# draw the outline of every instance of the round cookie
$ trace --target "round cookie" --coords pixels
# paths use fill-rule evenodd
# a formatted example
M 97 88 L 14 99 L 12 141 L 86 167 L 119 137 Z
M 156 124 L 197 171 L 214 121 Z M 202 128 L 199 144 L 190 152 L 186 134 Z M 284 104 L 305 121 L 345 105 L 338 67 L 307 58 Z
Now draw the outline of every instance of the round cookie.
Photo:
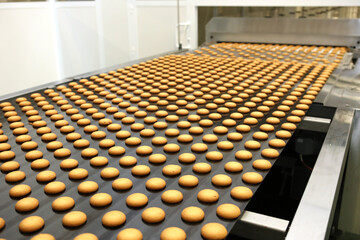
M 90 205 L 94 207 L 104 207 L 110 205 L 112 202 L 112 198 L 110 194 L 104 193 L 98 193 L 94 195 L 90 198 Z
M 208 203 L 212 203 L 216 202 L 219 198 L 219 194 L 214 190 L 210 189 L 204 189 L 200 191 L 199 191 L 197 195 L 197 199 L 201 202 Z
M 178 129 L 174 129 L 170 128 L 171 129 L 167 129 L 165 132 L 165 135 L 169 137 L 173 137 L 178 136 L 180 132 L 179 131 Z
M 74 228 L 74 227 L 78 227 L 86 223 L 87 219 L 87 215 L 84 213 L 80 211 L 73 211 L 68 213 L 62 218 L 62 222 L 65 227 Z
M 226 203 L 218 206 L 216 212 L 218 216 L 224 219 L 228 219 L 229 220 L 238 218 L 240 216 L 241 212 L 239 207 L 233 204 L 227 203 Z
M 232 143 L 228 141 L 222 141 L 217 144 L 218 149 L 225 151 L 228 151 L 233 149 L 234 147 L 233 143 Z
M 186 240 L 186 234 L 184 230 L 180 228 L 176 227 L 168 227 L 162 231 L 160 236 L 160 240 L 171 240 L 175 239 L 180 240 Z
M 70 169 L 76 168 L 78 165 L 78 161 L 74 159 L 64 159 L 66 160 L 62 160 L 60 164 L 60 168 L 63 169 L 67 170 Z
M 119 176 L 120 173 L 118 169 L 113 167 L 107 167 L 109 168 L 105 168 L 100 172 L 100 176 L 104 179 L 112 179 Z
M 71 180 L 80 180 L 86 178 L 88 175 L 88 171 L 86 169 L 82 168 L 78 168 L 71 170 L 68 175 Z
M 243 137 L 241 133 L 233 132 L 231 134 L 230 132 L 227 136 L 227 139 L 231 141 L 240 141 L 244 138 Z
M 45 233 L 40 233 L 42 234 L 39 234 L 31 238 L 30 240 L 55 240 L 55 237 L 53 235 Z
M 38 216 L 31 216 L 22 220 L 19 225 L 19 230 L 23 233 L 32 233 L 38 231 L 44 227 L 45 223 L 45 222 L 42 217 Z
M 141 193 L 133 193 L 127 197 L 126 202 L 127 206 L 135 208 L 137 208 L 145 206 L 148 202 L 148 197 L 145 195 Z
M 98 237 L 95 235 L 91 233 L 83 233 L 78 235 L 72 240 L 98 240 Z
M 202 174 L 206 174 L 212 171 L 210 170 L 212 169 L 210 164 L 206 163 L 197 163 L 195 164 L 194 164 L 193 168 L 192 168 L 194 172 Z
M 112 188 L 115 190 L 120 191 L 124 191 L 128 190 L 132 188 L 133 184 L 131 180 L 127 178 L 121 178 L 114 180 L 112 184 Z
M 195 206 L 191 206 L 186 208 L 181 212 L 181 217 L 183 221 L 193 223 L 199 222 L 203 220 L 205 216 L 205 215 L 204 211 L 200 208 Z
M 66 196 L 65 196 L 55 199 L 52 203 L 52 209 L 55 211 L 65 211 L 70 209 L 74 207 L 75 203 L 74 199 L 70 197 Z
M 218 137 L 216 135 L 212 134 L 207 134 L 203 136 L 202 140 L 205 142 L 209 143 L 213 143 L 218 141 Z
M 208 150 L 208 146 L 206 144 L 202 143 L 196 143 L 191 146 L 191 150 L 194 152 L 204 152 Z
M 19 182 L 24 180 L 26 176 L 26 174 L 22 171 L 17 170 L 17 171 L 10 172 L 6 174 L 5 179 L 6 182 L 15 183 L 15 182 Z
M 245 148 L 249 149 L 254 150 L 260 149 L 261 145 L 258 141 L 251 140 L 247 140 L 249 141 L 246 141 L 244 145 L 245 147 Z
M 31 197 L 27 197 L 18 201 L 15 205 L 15 207 L 16 211 L 21 212 L 27 212 L 32 211 L 38 208 L 39 204 L 39 203 L 38 199 Z
M 279 152 L 277 150 L 269 148 L 262 150 L 261 154 L 263 157 L 272 158 L 277 158 L 279 156 Z
M 43 157 L 43 153 L 41 151 L 37 150 L 33 150 L 33 151 L 28 152 L 25 154 L 25 158 L 28 160 L 32 161 L 33 160 L 39 159 Z
M 141 216 L 142 216 L 143 221 L 154 224 L 154 223 L 158 223 L 162 222 L 165 218 L 165 212 L 161 208 L 155 207 L 152 207 L 148 208 L 143 211 Z
M 4 228 L 6 223 L 4 219 L 0 217 L 0 231 Z
M 126 220 L 126 216 L 123 212 L 116 210 L 108 212 L 102 216 L 102 224 L 106 227 L 111 227 L 109 228 L 118 227 L 124 224 Z
M 252 158 L 252 153 L 248 151 L 244 150 L 240 150 L 235 153 L 235 157 L 240 160 L 251 160 Z
M 261 183 L 263 181 L 263 177 L 258 173 L 254 172 L 247 172 L 243 174 L 242 179 L 245 182 L 249 184 L 255 184 L 253 185 Z
M 115 146 L 111 147 L 108 151 L 108 152 L 110 155 L 119 156 L 124 154 L 126 150 L 124 150 L 126 149 L 120 146 Z
M 145 185 L 148 190 L 157 191 L 164 189 L 166 185 L 166 181 L 164 179 L 160 178 L 152 178 L 148 180 L 147 180 Z
M 163 193 L 161 196 L 162 201 L 169 204 L 173 204 L 181 202 L 183 199 L 183 195 L 180 191 L 176 190 L 168 190 L 164 192 Z
M 258 159 L 259 160 L 255 160 L 253 163 L 253 167 L 260 170 L 267 170 L 271 168 L 272 166 L 272 165 L 268 160 Z
M 213 176 L 211 180 L 212 184 L 219 187 L 225 187 L 231 185 L 232 181 L 231 177 L 228 176 L 224 174 L 218 174 L 214 176 Z
M 132 168 L 131 173 L 136 176 L 146 176 L 150 174 L 151 170 L 148 166 L 144 165 L 137 165 Z
M 163 167 L 162 172 L 164 175 L 169 176 L 176 176 L 180 174 L 182 170 L 181 166 L 173 164 L 169 164 L 171 165 L 165 165 L 167 166 Z
M 182 153 L 184 154 L 180 154 L 178 158 L 179 162 L 184 163 L 192 163 L 196 161 L 196 156 L 194 154 L 190 153 Z
M 286 144 L 285 141 L 284 141 L 280 139 L 273 139 L 269 141 L 269 146 L 276 148 L 281 148 L 285 147 Z
M 224 169 L 228 172 L 234 173 L 241 172 L 243 169 L 243 167 L 241 163 L 233 161 L 229 161 L 231 162 L 227 162 L 224 166 Z
M 278 131 L 277 131 L 275 135 L 276 135 L 276 137 L 284 139 L 286 139 L 290 138 L 292 134 L 288 131 L 286 130 L 280 130 Z
M 149 146 L 144 146 L 146 145 L 137 147 L 136 152 L 137 154 L 141 156 L 144 155 L 150 155 L 153 151 L 153 149 Z
M 223 154 L 219 152 L 215 151 L 210 151 L 212 152 L 208 152 L 206 155 L 206 159 L 210 161 L 219 161 L 223 159 Z
M 148 159 L 150 163 L 156 164 L 160 164 L 166 162 L 166 158 L 167 159 L 165 155 L 161 154 L 153 154 L 151 155 L 150 155 Z
M 54 181 L 47 184 L 44 188 L 44 192 L 47 194 L 53 195 L 54 194 L 58 194 L 64 192 L 66 188 L 66 185 L 62 182 L 58 181 Z
M 62 158 L 69 157 L 71 155 L 71 151 L 69 149 L 65 148 L 59 148 L 61 149 L 57 149 L 54 153 L 54 157 L 58 158 Z
M 18 162 L 14 161 L 9 161 L 4 163 L 0 166 L 0 170 L 5 173 L 6 173 L 17 170 L 20 168 L 20 164 Z
M 201 234 L 204 239 L 225 239 L 228 233 L 226 229 L 222 224 L 218 223 L 206 223 L 201 229 Z
M 117 236 L 117 240 L 142 240 L 143 238 L 143 234 L 138 229 L 134 228 L 127 228 L 119 232 Z
M 97 191 L 99 187 L 97 183 L 94 181 L 85 181 L 81 183 L 80 183 L 77 188 L 79 193 L 82 194 L 91 194 Z
M 180 151 L 180 146 L 176 144 L 170 143 L 171 144 L 166 144 L 163 148 L 164 152 L 171 153 L 175 153 L 179 151 Z
M 242 186 L 238 186 L 233 188 L 232 189 L 230 193 L 233 198 L 240 200 L 247 200 L 253 197 L 253 193 L 249 188 Z
M 13 159 L 15 156 L 15 152 L 8 150 L 10 151 L 4 151 L 0 153 L 0 160 L 3 161 L 7 161 Z
M 46 171 L 42 171 L 37 174 L 36 179 L 37 181 L 42 183 L 49 182 L 55 179 L 56 177 L 56 173 L 50 170 L 44 170 Z
M 184 175 L 180 177 L 178 181 L 178 184 L 183 187 L 187 187 L 189 188 L 197 186 L 199 182 L 198 178 L 192 175 Z
M 31 193 L 31 187 L 25 184 L 18 184 L 11 188 L 9 192 L 10 197 L 14 198 L 18 198 L 23 197 Z

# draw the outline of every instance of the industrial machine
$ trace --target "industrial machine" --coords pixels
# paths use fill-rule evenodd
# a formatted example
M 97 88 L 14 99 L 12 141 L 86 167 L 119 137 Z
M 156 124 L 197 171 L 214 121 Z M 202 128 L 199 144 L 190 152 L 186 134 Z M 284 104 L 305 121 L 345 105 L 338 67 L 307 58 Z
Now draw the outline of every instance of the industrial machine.
M 0 156 L 3 164 L 10 161 L 18 162 L 21 169 L 3 170 L 0 178 L 1 200 L 0 217 L 4 216 L 6 224 L 0 233 L 6 239 L 25 239 L 40 232 L 49 233 L 60 239 L 71 239 L 82 233 L 93 233 L 100 239 L 114 239 L 123 229 L 136 228 L 142 233 L 144 239 L 165 239 L 164 230 L 176 226 L 186 233 L 187 239 L 211 238 L 219 232 L 204 229 L 207 224 L 215 222 L 221 225 L 227 239 L 326 239 L 341 232 L 348 232 L 355 238 L 360 232 L 356 225 L 359 189 L 357 181 L 359 156 L 357 135 L 359 126 L 359 76 L 360 64 L 357 60 L 360 43 L 360 20 L 236 18 L 215 17 L 206 26 L 206 44 L 193 51 L 181 51 L 85 74 L 37 88 L 2 101 L 1 128 L 11 148 L 2 151 L 13 151 L 14 157 Z M 95 192 L 84 194 L 78 193 L 78 185 L 84 181 L 93 181 L 99 185 L 97 193 L 108 193 L 113 200 L 110 204 L 98 207 L 91 204 L 90 199 Z M 44 193 L 44 187 L 55 179 L 40 182 L 37 175 L 46 170 L 56 173 L 56 181 L 66 184 L 66 190 L 53 194 Z M 30 232 L 19 231 L 19 223 L 31 215 L 40 215 L 46 223 Z M 121 210 L 126 216 L 126 221 L 114 227 L 104 226 L 103 215 L 114 210 Z M 41 204 L 29 212 L 14 211 L 15 206 L 21 197 L 36 197 Z M 19 141 L 14 122 L 22 122 L 26 129 L 22 134 L 30 136 L 37 146 L 27 151 Z M 81 211 L 87 214 L 87 222 L 71 227 L 64 223 L 63 216 L 74 211 Z M 201 208 L 206 216 L 198 221 L 190 222 L 182 217 L 183 210 L 191 205 Z M 52 210 L 52 201 L 63 196 L 71 196 L 76 204 L 63 212 Z M 42 158 L 49 160 L 50 166 L 35 170 L 31 164 L 35 159 L 29 158 L 29 151 L 42 151 Z M 241 215 L 231 219 L 218 212 L 219 206 L 229 203 L 240 207 Z M 18 198 L 9 197 L 8 191 L 20 183 L 29 185 L 33 191 Z M 147 202 L 138 208 L 130 207 L 127 198 L 133 193 L 141 193 L 147 196 Z M 164 218 L 153 222 L 144 217 L 144 211 L 150 208 L 164 209 Z M 112 184 L 119 176 L 132 181 L 132 188 L 119 191 Z M 175 190 L 182 193 L 182 200 L 172 203 L 162 198 L 164 191 Z M 53 132 L 62 146 L 56 149 L 49 149 L 49 143 L 41 137 Z M 237 187 L 244 187 L 254 194 L 249 198 L 242 198 L 233 193 Z M 72 158 L 79 162 L 72 170 L 60 168 L 60 162 Z M 165 180 L 166 187 L 150 189 L 147 184 L 153 178 Z M 210 188 L 218 194 L 216 200 L 206 200 L 199 192 Z M 70 171 L 81 168 L 89 173 L 82 179 L 71 178 Z M 97 155 L 107 158 L 107 165 L 95 166 L 90 160 Z M 9 172 L 21 171 L 27 176 L 16 181 L 9 181 Z M 108 178 L 100 173 L 110 167 L 118 169 L 120 174 Z M 137 160 L 133 165 L 125 166 L 118 162 L 124 155 Z M 187 186 L 179 180 L 182 176 L 189 176 L 198 183 Z M 166 157 L 163 163 L 154 163 L 149 158 L 155 154 Z M 206 164 L 212 171 L 202 172 L 193 167 L 198 163 Z M 229 162 L 241 163 L 241 170 L 231 170 L 225 165 Z M 265 159 L 272 169 L 259 167 L 253 162 Z M 80 139 L 85 140 L 90 144 L 82 148 L 76 147 L 75 141 Z M 180 168 L 180 172 L 172 174 L 163 169 L 168 166 Z M 134 169 L 136 164 L 150 172 L 139 175 Z M 287 146 L 276 147 L 269 142 L 275 139 Z M 39 133 L 39 125 L 48 127 L 50 132 Z M 79 133 L 80 138 L 69 140 L 68 134 Z M 94 149 L 97 153 L 87 158 L 84 153 Z M 104 137 L 96 138 L 94 132 L 106 133 Z M 230 183 L 215 180 L 225 176 L 225 180 L 231 179 Z M 63 126 L 74 126 L 71 132 L 64 130 Z M 85 126 L 95 126 L 96 130 L 88 131 Z M 113 153 L 114 146 L 124 152 Z M 160 143 L 154 142 L 154 136 L 161 138 Z M 65 154 L 60 155 L 54 153 L 60 149 Z M 243 153 L 250 153 L 251 157 L 243 157 Z M 221 157 L 214 159 L 208 153 Z M 133 145 L 127 138 L 138 142 Z

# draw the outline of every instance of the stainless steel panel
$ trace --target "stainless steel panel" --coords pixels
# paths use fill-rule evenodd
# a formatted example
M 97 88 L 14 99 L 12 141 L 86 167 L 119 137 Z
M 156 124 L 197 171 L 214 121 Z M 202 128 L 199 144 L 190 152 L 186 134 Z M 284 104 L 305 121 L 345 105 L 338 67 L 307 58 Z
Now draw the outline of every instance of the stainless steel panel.
M 360 61 L 357 61 L 353 69 L 335 70 L 327 81 L 325 85 L 320 92 L 315 100 L 315 102 L 323 103 L 325 106 L 340 107 L 345 107 L 360 108 Z
M 273 230 L 284 232 L 286 231 L 289 223 L 289 221 L 269 216 L 249 211 L 245 211 L 242 217 L 241 216 L 241 221 L 266 228 L 275 229 Z
M 346 108 L 338 108 L 331 123 L 326 137 L 315 166 L 293 220 L 286 238 L 291 240 L 298 239 L 325 239 L 329 237 L 330 228 L 341 182 L 349 142 L 349 138 L 354 114 L 354 110 Z
M 360 39 L 360 19 L 301 19 L 279 18 L 258 18 L 214 17 L 206 26 L 206 42 L 216 41 L 249 42 L 274 43 L 300 44 L 319 45 L 346 46 L 357 46 Z
M 341 203 L 338 227 L 339 230 L 353 234 L 357 234 L 359 239 L 360 231 L 360 189 L 360 140 L 359 136 L 360 128 L 360 112 L 358 109 L 355 114 L 351 139 L 345 177 L 343 193 Z

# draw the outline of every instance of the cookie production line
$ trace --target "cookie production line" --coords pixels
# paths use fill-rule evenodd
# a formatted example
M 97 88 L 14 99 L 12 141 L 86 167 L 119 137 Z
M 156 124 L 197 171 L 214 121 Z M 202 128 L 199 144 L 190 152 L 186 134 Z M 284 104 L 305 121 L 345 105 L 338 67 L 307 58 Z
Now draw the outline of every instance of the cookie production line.
M 190 239 L 326 239 L 337 229 L 359 235 L 355 220 L 359 209 L 356 196 L 360 188 L 356 184 L 359 154 L 357 148 L 360 96 L 359 82 L 360 64 L 358 60 L 360 40 L 360 22 L 356 20 L 338 20 L 213 18 L 206 27 L 206 44 L 193 51 L 179 51 L 92 72 L 2 98 L 0 115 L 2 135 L 0 188 L 2 193 L 0 215 L 5 221 L 0 237 L 7 239 L 27 239 L 47 233 L 58 239 L 86 239 L 84 233 L 91 233 L 101 239 L 123 239 L 140 233 L 144 239 L 171 239 L 175 236 Z M 39 205 L 29 210 L 22 210 L 19 201 L 28 197 L 36 198 Z M 31 192 L 10 197 L 8 191 L 21 184 L 31 186 Z M 85 194 L 79 184 L 91 182 L 98 187 Z M 49 164 L 41 168 L 33 163 L 40 159 L 47 159 Z M 66 185 L 63 190 L 49 191 L 54 183 Z M 68 159 L 76 159 L 72 167 L 63 167 Z M 185 212 L 195 206 L 190 218 Z M 70 203 L 61 197 L 71 197 Z M 104 218 L 111 213 L 116 217 Z M 53 206 L 56 199 L 59 207 Z M 175 197 L 180 193 L 181 199 Z

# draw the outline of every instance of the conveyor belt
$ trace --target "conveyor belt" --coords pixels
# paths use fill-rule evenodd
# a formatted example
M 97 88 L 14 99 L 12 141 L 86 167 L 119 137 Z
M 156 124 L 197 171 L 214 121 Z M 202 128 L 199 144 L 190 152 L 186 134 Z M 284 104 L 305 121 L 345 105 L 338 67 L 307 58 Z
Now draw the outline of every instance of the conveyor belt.
M 179 227 L 185 231 L 188 239 L 201 239 L 201 227 L 213 221 L 222 224 L 229 232 L 235 221 L 222 219 L 215 212 L 219 205 L 226 203 L 236 204 L 242 211 L 248 202 L 235 199 L 229 193 L 235 186 L 245 186 L 255 192 L 259 184 L 249 184 L 241 179 L 246 172 L 256 172 L 265 178 L 267 171 L 253 168 L 252 163 L 258 159 L 265 159 L 273 163 L 276 159 L 263 156 L 262 151 L 269 148 L 268 142 L 276 137 L 276 132 L 284 128 L 283 123 L 292 122 L 296 125 L 301 118 L 292 118 L 293 114 L 303 115 L 333 70 L 334 66 L 287 63 L 268 61 L 190 56 L 169 55 L 143 63 L 58 86 L 56 89 L 46 89 L 21 96 L 27 99 L 13 98 L 1 103 L 3 111 L 0 118 L 3 134 L 7 136 L 11 149 L 16 155 L 12 160 L 20 163 L 20 170 L 26 174 L 26 179 L 20 182 L 10 183 L 5 181 L 6 172 L 0 175 L 0 216 L 6 220 L 5 228 L 0 232 L 0 237 L 8 239 L 29 239 L 29 234 L 22 234 L 18 228 L 20 221 L 29 216 L 41 216 L 45 221 L 45 226 L 39 232 L 51 234 L 58 239 L 70 239 L 82 233 L 93 233 L 100 239 L 115 239 L 119 231 L 128 228 L 137 228 L 143 233 L 144 239 L 159 239 L 161 232 L 168 227 Z M 38 148 L 51 163 L 47 169 L 56 172 L 56 180 L 65 183 L 67 190 L 54 196 L 45 194 L 43 189 L 45 184 L 36 182 L 36 176 L 40 171 L 33 170 L 25 157 L 26 152 L 16 142 L 8 121 L 4 114 L 8 113 L 6 105 L 14 106 L 16 114 L 20 117 L 33 141 L 38 142 Z M 41 118 L 67 149 L 71 151 L 69 158 L 78 160 L 80 168 L 86 169 L 89 173 L 87 178 L 77 181 L 69 180 L 68 172 L 58 167 L 62 159 L 55 158 L 52 151 L 47 150 L 46 145 L 28 120 L 19 104 L 33 106 Z M 42 104 L 50 105 L 84 138 L 90 142 L 90 147 L 98 150 L 98 156 L 105 156 L 110 162 L 102 168 L 91 167 L 88 159 L 81 157 L 81 149 L 74 148 L 73 142 L 66 140 L 66 134 L 61 132 L 43 108 Z M 176 153 L 166 153 L 161 145 L 154 145 L 149 138 L 141 136 L 139 131 L 131 130 L 131 124 L 123 123 L 121 119 L 106 111 L 110 107 L 117 107 L 116 111 L 125 113 L 147 129 L 154 129 L 156 136 L 164 136 L 168 143 L 180 145 L 180 151 Z M 108 149 L 99 147 L 99 140 L 95 139 L 73 120 L 76 117 L 89 119 L 91 123 L 106 133 L 106 139 L 113 139 L 116 146 L 123 146 L 127 151 L 121 156 L 113 156 L 108 153 Z M 37 209 L 29 213 L 16 213 L 14 206 L 19 199 L 10 198 L 8 192 L 15 184 L 28 184 L 32 189 L 30 196 L 38 199 L 40 203 Z M 114 123 L 118 123 L 134 137 L 141 139 L 140 146 L 127 146 L 124 139 L 116 139 L 116 132 L 108 131 L 106 125 L 99 124 L 99 120 L 86 113 L 87 107 L 94 108 Z M 267 132 L 268 140 L 258 140 L 261 145 L 260 149 L 253 150 L 244 148 L 244 143 L 252 139 L 255 132 L 261 131 L 260 127 L 268 121 L 280 105 L 289 107 L 284 117 L 279 117 L 280 123 L 274 124 L 274 131 Z M 112 204 L 103 208 L 92 207 L 89 203 L 90 196 L 78 193 L 77 187 L 81 182 L 90 180 L 98 183 L 99 187 L 98 193 L 109 193 L 112 197 Z M 121 178 L 129 178 L 134 184 L 130 190 L 123 192 L 115 191 L 112 187 L 113 179 L 106 180 L 100 177 L 100 171 L 107 166 L 119 169 Z M 131 168 L 119 166 L 119 159 L 124 156 L 133 156 L 137 158 L 137 164 L 149 166 L 152 172 L 143 178 L 132 175 Z M 83 211 L 87 216 L 87 221 L 83 226 L 73 229 L 62 226 L 62 217 L 70 211 Z M 101 222 L 103 215 L 112 210 L 121 210 L 126 216 L 126 221 L 122 226 L 115 228 L 105 228 Z M 181 211 L 188 206 L 199 206 L 205 213 L 204 220 L 194 225 L 181 220 Z M 141 219 L 141 212 L 150 207 L 161 207 L 166 213 L 165 221 L 155 224 L 148 224 Z M 153 148 L 152 154 L 164 154 L 168 160 L 159 166 L 148 162 L 149 155 L 144 156 L 136 153 L 137 147 L 146 145 Z M 53 212 L 51 205 L 53 200 L 63 196 L 71 196 L 75 201 L 75 205 L 71 210 L 64 212 Z M 144 207 L 137 210 L 127 206 L 125 200 L 131 193 L 143 193 L 148 196 L 150 202 Z M 161 199 L 161 195 L 164 191 L 172 189 L 182 191 L 183 201 L 177 204 L 166 204 Z M 212 189 L 219 193 L 219 200 L 212 204 L 200 202 L 196 196 L 201 189 Z M 146 112 L 147 117 L 152 116 L 157 118 L 156 122 L 167 122 L 166 129 L 157 129 L 151 124 L 144 123 L 144 117 L 135 117 L 133 111 L 137 109 Z M 213 143 L 206 143 L 208 149 L 204 152 L 194 152 L 190 147 L 196 143 L 203 143 L 204 134 L 214 134 L 219 139 Z M 180 134 L 192 135 L 193 140 L 189 143 L 181 143 L 174 137 L 165 136 L 165 130 L 171 128 L 178 129 Z M 225 174 L 231 177 L 233 183 L 227 187 L 216 187 L 211 182 L 212 177 L 218 174 Z M 145 186 L 146 181 L 156 177 L 166 180 L 166 187 L 159 191 L 148 190 Z M 185 175 L 192 175 L 198 177 L 199 183 L 196 187 L 188 188 L 179 186 L 178 179 Z M 193 164 L 206 161 L 213 168 L 209 174 L 199 174 L 192 171 Z M 162 174 L 163 167 L 170 164 L 180 165 L 182 170 L 180 175 L 170 177 Z M 243 165 L 243 172 L 231 173 L 224 170 L 224 165 L 230 161 L 237 161 Z M 249 125 L 251 130 L 245 133 L 236 127 L 251 119 L 255 112 L 264 117 L 255 116 L 257 123 Z M 186 164 L 178 162 L 178 156 L 183 153 L 193 153 L 196 157 L 196 162 Z M 200 134 L 189 134 L 190 127 L 180 128 L 177 124 L 184 120 L 193 127 L 202 127 L 204 131 Z M 220 161 L 208 161 L 205 156 L 210 151 L 221 152 L 224 158 Z M 239 150 L 251 151 L 252 157 L 249 161 L 236 159 L 235 154 Z M 228 134 L 239 131 L 243 137 L 241 141 L 228 141 Z M 203 126 L 204 122 L 187 117 L 195 114 L 202 119 L 212 119 L 213 126 Z M 214 127 L 223 125 L 227 126 L 228 133 L 219 134 L 213 133 Z M 233 143 L 232 150 L 219 149 L 218 143 L 225 141 Z M 67 112 L 68 108 L 78 109 L 80 115 Z M 84 100 L 81 104 L 89 103 L 92 105 L 81 105 L 79 100 L 73 96 L 79 96 Z M 237 115 L 232 113 L 242 113 L 242 118 Z M 165 116 L 163 111 L 167 111 L 169 115 Z M 39 231 L 30 235 L 36 235 Z

